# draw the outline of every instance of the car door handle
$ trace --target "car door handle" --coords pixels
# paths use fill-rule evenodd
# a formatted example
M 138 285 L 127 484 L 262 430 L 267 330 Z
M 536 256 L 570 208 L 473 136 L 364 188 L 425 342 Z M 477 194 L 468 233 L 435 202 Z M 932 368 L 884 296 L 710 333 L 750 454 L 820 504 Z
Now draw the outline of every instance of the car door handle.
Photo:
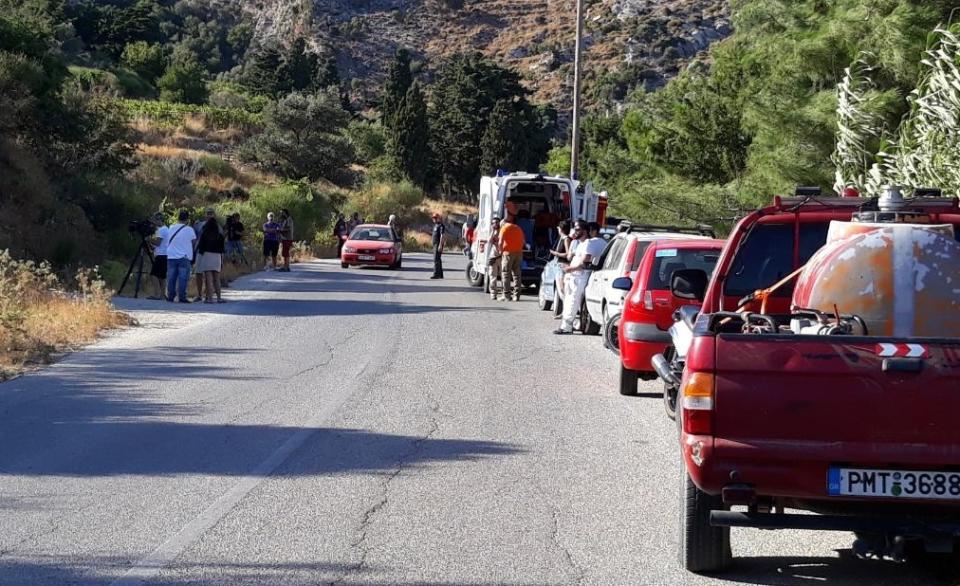
M 665 307 L 669 306 L 669 301 L 665 300 L 656 300 L 656 305 L 661 307 Z

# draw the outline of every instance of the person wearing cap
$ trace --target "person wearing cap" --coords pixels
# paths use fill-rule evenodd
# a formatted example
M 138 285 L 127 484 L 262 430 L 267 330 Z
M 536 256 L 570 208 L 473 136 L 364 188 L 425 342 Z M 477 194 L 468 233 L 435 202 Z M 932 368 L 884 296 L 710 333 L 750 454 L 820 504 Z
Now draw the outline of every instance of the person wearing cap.
M 151 217 L 151 221 L 156 228 L 153 240 L 156 245 L 154 252 L 154 258 L 150 273 L 156 280 L 157 291 L 155 297 L 157 299 L 162 299 L 166 293 L 167 261 L 167 240 L 169 237 L 169 228 L 166 226 L 163 214 L 158 212 Z
M 434 273 L 430 279 L 443 279 L 442 257 L 443 249 L 446 242 L 446 228 L 442 222 L 442 218 L 440 214 L 436 212 L 432 214 L 434 225 L 432 236 L 432 243 L 434 251 Z

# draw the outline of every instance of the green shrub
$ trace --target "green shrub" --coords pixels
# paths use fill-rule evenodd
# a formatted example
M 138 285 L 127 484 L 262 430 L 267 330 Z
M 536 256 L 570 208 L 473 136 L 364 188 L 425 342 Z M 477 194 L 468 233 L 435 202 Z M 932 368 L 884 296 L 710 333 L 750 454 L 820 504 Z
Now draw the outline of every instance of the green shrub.
M 83 90 L 88 91 L 95 89 L 105 89 L 115 94 L 122 94 L 123 88 L 115 74 L 101 69 L 77 66 L 70 66 L 68 69 L 73 78 L 77 81 Z
M 237 170 L 227 161 L 219 157 L 208 155 L 199 157 L 200 173 L 203 174 L 214 175 L 222 177 L 235 179 L 239 176 Z
M 145 79 L 132 70 L 124 68 L 119 68 L 114 71 L 115 76 L 124 96 L 135 98 L 151 98 L 156 96 L 156 88 Z
M 125 46 L 120 61 L 123 66 L 132 70 L 147 80 L 152 82 L 162 75 L 166 66 L 166 59 L 162 45 L 157 44 L 150 44 L 144 41 L 136 41 Z
M 171 63 L 157 83 L 160 93 L 161 100 L 168 102 L 196 104 L 201 104 L 205 102 L 208 96 L 206 84 L 207 70 L 195 60 L 183 60 L 185 61 Z
M 280 210 L 285 208 L 289 210 L 294 221 L 295 229 L 294 238 L 299 241 L 312 241 L 318 233 L 327 231 L 333 212 L 329 196 L 304 181 L 290 181 L 277 185 L 261 185 L 251 188 L 249 200 L 241 203 L 224 203 L 219 205 L 219 213 L 223 216 L 236 211 L 240 213 L 243 221 L 246 225 L 248 237 L 258 240 L 262 237 L 261 226 L 266 221 L 267 212 L 273 212 L 278 222 Z
M 422 204 L 424 197 L 423 191 L 408 181 L 394 183 L 373 183 L 364 187 L 347 200 L 346 211 L 350 213 L 359 212 L 367 222 L 386 222 L 391 214 L 396 214 L 400 220 L 401 224 L 405 223 L 416 215 L 418 206 Z

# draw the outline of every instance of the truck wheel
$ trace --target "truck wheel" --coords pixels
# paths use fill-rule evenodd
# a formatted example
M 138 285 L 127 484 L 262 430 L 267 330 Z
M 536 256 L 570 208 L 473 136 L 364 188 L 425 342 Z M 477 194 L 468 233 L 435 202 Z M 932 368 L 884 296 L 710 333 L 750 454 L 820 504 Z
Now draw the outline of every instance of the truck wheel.
M 552 307 L 553 301 L 546 299 L 543 287 L 541 286 L 538 291 L 538 306 L 540 310 L 545 311 L 549 311 Z
M 468 282 L 471 286 L 478 287 L 483 286 L 484 280 L 484 275 L 476 270 L 473 262 L 468 262 L 466 269 L 466 278 Z
M 637 371 L 628 369 L 621 364 L 620 369 L 620 386 L 619 391 L 621 395 L 628 396 L 636 396 L 638 392 L 638 375 Z
M 620 314 L 611 318 L 607 318 L 603 327 L 603 336 L 604 342 L 608 349 L 618 356 L 620 355 L 619 340 L 618 338 L 619 332 Z
M 672 420 L 676 420 L 676 411 L 679 388 L 675 387 L 664 381 L 664 393 L 663 397 L 665 410 L 668 417 Z M 664 350 L 663 356 L 668 362 L 672 364 L 675 352 L 674 347 L 670 346 Z
M 696 573 L 706 573 L 719 571 L 729 565 L 732 559 L 729 528 L 711 526 L 709 518 L 712 510 L 725 510 L 721 497 L 709 495 L 700 490 L 691 479 L 685 469 L 681 471 L 679 557 L 680 565 L 685 570 Z

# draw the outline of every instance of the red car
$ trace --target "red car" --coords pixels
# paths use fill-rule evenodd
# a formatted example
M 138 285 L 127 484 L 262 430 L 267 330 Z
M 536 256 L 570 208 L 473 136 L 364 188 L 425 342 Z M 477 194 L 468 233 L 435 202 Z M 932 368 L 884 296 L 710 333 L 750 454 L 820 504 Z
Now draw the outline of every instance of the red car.
M 632 279 L 628 277 L 616 280 L 613 287 L 629 288 L 620 319 L 618 338 L 621 359 L 620 380 L 620 393 L 624 395 L 637 395 L 638 379 L 655 380 L 658 376 L 651 365 L 651 359 L 656 355 L 665 351 L 670 342 L 668 330 L 673 323 L 673 313 L 682 305 L 693 303 L 674 297 L 670 291 L 671 276 L 674 271 L 684 269 L 701 269 L 710 274 L 717 262 L 725 241 L 700 239 L 696 240 L 659 240 L 651 242 L 644 254 Z
M 364 224 L 355 228 L 343 246 L 341 256 L 341 267 L 346 268 L 353 266 L 384 266 L 394 269 L 399 269 L 402 265 L 402 241 L 393 229 L 389 225 L 369 224 Z

